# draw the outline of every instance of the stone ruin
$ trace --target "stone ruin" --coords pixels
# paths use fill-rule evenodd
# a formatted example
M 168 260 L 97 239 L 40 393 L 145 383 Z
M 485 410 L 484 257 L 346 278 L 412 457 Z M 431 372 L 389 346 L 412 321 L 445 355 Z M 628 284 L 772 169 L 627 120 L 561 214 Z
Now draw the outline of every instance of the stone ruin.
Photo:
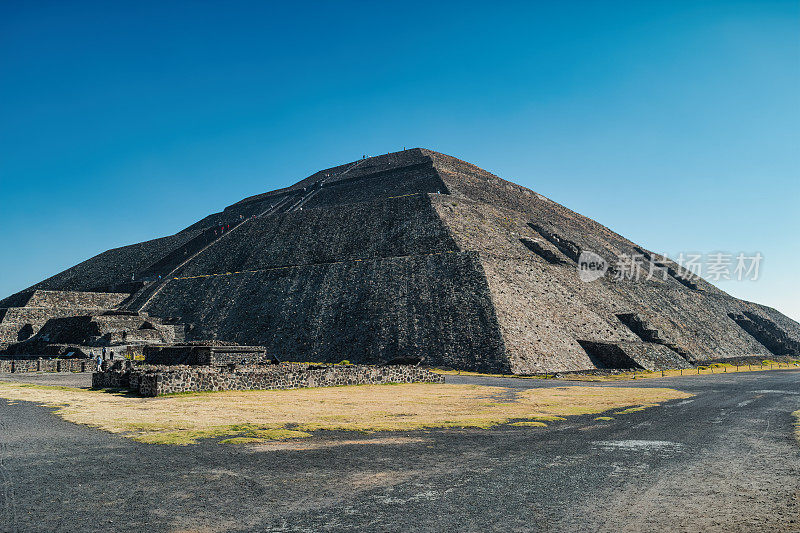
M 42 356 L 55 357 L 88 357 L 101 354 L 104 350 L 109 359 L 112 352 L 119 358 L 141 356 L 146 345 L 180 342 L 184 340 L 184 325 L 174 320 L 152 317 L 148 313 L 121 309 L 120 305 L 129 295 L 125 293 L 33 290 L 20 293 L 13 301 L 5 300 L 8 306 L 0 308 L 0 357 Z
M 267 365 L 280 363 L 277 358 L 268 354 L 265 348 L 260 346 L 242 346 L 232 343 L 219 341 L 205 342 L 199 342 L 178 343 L 170 345 L 154 345 L 143 347 L 144 363 L 152 365 L 203 365 L 219 367 L 234 365 Z
M 219 338 L 262 347 L 286 360 L 334 363 L 346 359 L 359 364 L 381 364 L 401 357 L 428 365 L 489 372 L 537 373 L 602 368 L 676 368 L 719 358 L 799 353 L 800 325 L 771 308 L 735 298 L 599 224 L 543 196 L 453 157 L 423 149 L 413 149 L 360 160 L 318 172 L 289 187 L 252 196 L 206 217 L 174 235 L 106 251 L 0 302 L 0 333 L 6 352 L 85 350 L 109 345 L 136 351 L 143 345 Z M 616 279 L 611 269 L 594 282 L 583 282 L 577 273 L 582 252 L 594 252 L 613 265 L 621 255 L 640 255 L 644 271 L 654 268 L 665 276 L 647 280 Z M 132 324 L 124 340 L 116 332 L 124 319 Z M 60 333 L 66 329 L 77 333 L 68 344 Z
M 240 346 L 229 343 L 184 343 L 167 346 L 149 346 L 144 349 L 144 363 L 127 360 L 104 363 L 102 368 L 92 376 L 92 388 L 125 388 L 138 395 L 151 397 L 177 393 L 209 391 L 291 389 L 309 387 L 419 382 L 442 383 L 445 376 L 411 365 L 384 365 L 380 366 L 341 364 L 282 363 L 268 356 L 264 348 L 256 346 Z

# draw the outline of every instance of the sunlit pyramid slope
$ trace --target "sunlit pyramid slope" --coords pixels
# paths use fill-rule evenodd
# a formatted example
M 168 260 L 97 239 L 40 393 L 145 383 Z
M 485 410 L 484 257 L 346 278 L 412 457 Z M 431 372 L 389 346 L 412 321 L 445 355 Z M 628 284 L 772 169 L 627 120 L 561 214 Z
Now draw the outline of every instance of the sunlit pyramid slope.
M 287 188 L 249 197 L 201 220 L 176 235 L 107 251 L 28 289 L 129 293 L 119 308 L 188 323 L 187 340 L 219 338 L 249 345 L 263 345 L 283 360 L 378 363 L 399 358 L 424 358 L 424 364 L 482 371 L 526 373 L 595 368 L 673 368 L 708 359 L 740 356 L 797 354 L 800 349 L 800 325 L 770 308 L 736 299 L 702 280 L 685 275 L 675 263 L 659 264 L 667 279 L 617 279 L 612 269 L 596 281 L 581 281 L 577 264 L 581 252 L 593 251 L 612 265 L 622 256 L 643 255 L 645 271 L 656 257 L 611 230 L 540 195 L 455 158 L 424 149 L 413 149 L 325 169 Z M 0 303 L 0 307 L 13 307 L 16 294 Z

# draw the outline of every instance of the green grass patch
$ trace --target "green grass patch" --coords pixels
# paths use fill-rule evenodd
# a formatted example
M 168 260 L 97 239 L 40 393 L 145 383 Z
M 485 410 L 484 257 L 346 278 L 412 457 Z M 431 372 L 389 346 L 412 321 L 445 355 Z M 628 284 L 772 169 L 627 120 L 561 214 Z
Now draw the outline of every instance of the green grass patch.
M 204 439 L 234 435 L 241 432 L 236 431 L 232 431 L 224 427 L 220 428 L 213 428 L 205 430 L 189 430 L 169 431 L 154 433 L 148 433 L 132 437 L 137 441 L 142 443 L 151 444 L 178 445 L 183 446 L 197 443 L 198 439 Z
M 82 389 L 73 387 L 60 386 L 52 385 L 45 385 L 25 383 L 14 384 L 16 387 L 32 389 L 41 390 L 52 390 L 67 391 L 71 392 L 76 391 L 86 391 L 86 389 Z
M 220 441 L 220 444 L 258 444 L 273 441 L 312 437 L 311 433 L 301 431 L 276 428 L 278 429 L 268 429 L 251 431 L 242 436 L 234 437 L 226 439 Z
M 204 439 L 234 436 L 247 432 L 247 436 L 267 440 L 266 436 L 255 435 L 261 431 L 265 432 L 276 431 L 288 431 L 275 428 L 263 429 L 257 429 L 262 426 L 251 424 L 238 424 L 219 426 L 203 429 L 190 429 L 179 424 L 136 423 L 138 424 L 128 424 L 129 430 L 139 434 L 132 436 L 136 441 L 149 444 L 189 445 L 194 444 L 200 439 Z
M 427 429 L 444 428 L 459 428 L 464 429 L 468 428 L 487 429 L 503 424 L 507 423 L 509 419 L 477 418 L 468 418 L 461 420 L 454 421 L 452 420 L 445 421 L 438 423 L 425 423 L 423 427 Z
M 596 421 L 607 421 L 614 420 L 614 417 L 606 416 L 600 416 L 593 419 Z
M 273 429 L 263 429 L 250 431 L 247 436 L 268 440 L 282 440 L 294 438 L 307 438 L 312 436 L 311 433 L 297 430 L 293 430 L 281 428 L 275 428 Z
M 613 413 L 619 415 L 624 414 L 628 414 L 636 412 L 642 411 L 650 407 L 651 407 L 655 406 L 651 404 L 652 405 L 643 405 L 629 408 L 619 411 Z
M 220 444 L 232 444 L 236 445 L 259 444 L 267 442 L 269 440 L 254 437 L 232 437 L 220 441 Z
M 538 421 L 520 421 L 509 424 L 512 426 L 525 427 L 547 427 L 546 423 Z

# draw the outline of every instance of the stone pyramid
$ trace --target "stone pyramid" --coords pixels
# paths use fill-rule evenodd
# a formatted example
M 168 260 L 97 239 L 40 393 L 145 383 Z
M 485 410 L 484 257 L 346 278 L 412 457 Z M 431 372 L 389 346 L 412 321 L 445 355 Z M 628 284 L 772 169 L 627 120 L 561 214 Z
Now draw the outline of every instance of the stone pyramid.
M 771 308 L 735 298 L 604 227 L 536 193 L 455 158 L 425 149 L 413 149 L 365 159 L 320 171 L 287 188 L 246 198 L 170 236 L 106 251 L 0 302 L 1 309 L 33 290 L 128 293 L 117 309 L 176 319 L 187 324 L 186 340 L 217 339 L 264 346 L 283 360 L 376 363 L 404 358 L 430 365 L 480 371 L 525 373 L 602 368 L 674 368 L 709 359 L 756 355 L 768 356 L 800 353 L 800 325 Z M 582 280 L 579 263 L 590 251 L 611 265 L 624 255 L 642 257 L 644 270 L 653 267 L 664 276 L 631 280 L 610 268 L 593 281 Z

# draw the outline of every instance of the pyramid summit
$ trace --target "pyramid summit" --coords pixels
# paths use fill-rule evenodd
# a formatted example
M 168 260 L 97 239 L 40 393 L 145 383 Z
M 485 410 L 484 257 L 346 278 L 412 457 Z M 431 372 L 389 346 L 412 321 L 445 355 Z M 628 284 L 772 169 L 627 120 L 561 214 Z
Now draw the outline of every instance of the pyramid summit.
M 66 310 L 72 301 L 101 302 L 116 316 L 163 317 L 159 329 L 187 340 L 218 339 L 263 347 L 283 360 L 331 362 L 378 363 L 405 358 L 421 359 L 427 365 L 482 371 L 527 373 L 604 368 L 677 368 L 708 359 L 800 353 L 800 325 L 769 307 L 739 300 L 599 224 L 541 195 L 453 157 L 417 148 L 359 160 L 320 171 L 289 187 L 248 197 L 170 236 L 109 250 L 0 301 L 0 349 L 37 335 L 53 317 L 29 302 L 56 300 L 48 309 Z M 664 273 L 647 279 L 629 279 L 614 269 L 620 257 L 641 257 L 643 269 Z M 74 296 L 83 293 L 112 293 L 114 297 Z

